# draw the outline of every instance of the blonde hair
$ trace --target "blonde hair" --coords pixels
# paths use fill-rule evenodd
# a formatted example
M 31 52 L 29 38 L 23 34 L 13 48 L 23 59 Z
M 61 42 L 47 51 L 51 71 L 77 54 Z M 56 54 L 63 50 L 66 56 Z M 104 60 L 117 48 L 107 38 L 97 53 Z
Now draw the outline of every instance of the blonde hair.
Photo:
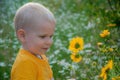
M 30 26 L 37 23 L 37 22 L 44 21 L 44 20 L 47 21 L 51 22 L 55 24 L 56 22 L 54 16 L 51 11 L 50 12 L 47 8 L 40 4 L 38 3 L 30 2 L 24 5 L 18 9 L 14 18 L 14 23 L 16 31 L 22 28 L 23 29 L 29 28 L 29 26 Z

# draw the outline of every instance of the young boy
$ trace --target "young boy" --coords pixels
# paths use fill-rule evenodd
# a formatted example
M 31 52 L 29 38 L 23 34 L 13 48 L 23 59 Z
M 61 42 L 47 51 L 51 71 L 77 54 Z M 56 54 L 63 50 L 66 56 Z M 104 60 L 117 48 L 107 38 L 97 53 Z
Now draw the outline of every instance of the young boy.
M 11 74 L 11 80 L 53 80 L 52 70 L 51 69 L 47 60 L 47 59 L 45 55 L 46 52 L 50 47 L 52 43 L 52 39 L 51 39 L 54 33 L 55 25 L 55 19 L 52 13 L 46 8 L 42 5 L 37 3 L 29 2 L 31 3 L 28 3 L 19 8 L 15 16 L 14 21 L 16 33 L 17 36 L 22 45 L 22 47 L 19 51 L 15 61 L 12 67 Z

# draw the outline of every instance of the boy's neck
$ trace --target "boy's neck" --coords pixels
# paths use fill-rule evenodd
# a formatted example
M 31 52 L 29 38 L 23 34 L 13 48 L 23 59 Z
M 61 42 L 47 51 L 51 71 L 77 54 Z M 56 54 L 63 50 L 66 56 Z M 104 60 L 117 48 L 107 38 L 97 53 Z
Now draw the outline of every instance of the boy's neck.
M 40 54 L 36 54 L 30 51 L 26 48 L 22 46 L 22 50 L 23 49 L 29 52 L 36 57 L 40 59 L 44 59 L 43 58 Z

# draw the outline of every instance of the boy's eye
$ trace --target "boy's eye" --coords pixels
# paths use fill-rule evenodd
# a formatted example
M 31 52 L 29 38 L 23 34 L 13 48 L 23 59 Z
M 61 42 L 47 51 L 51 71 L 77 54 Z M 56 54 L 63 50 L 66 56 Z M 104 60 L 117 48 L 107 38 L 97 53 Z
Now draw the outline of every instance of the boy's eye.
M 51 39 L 53 36 L 50 36 Z
M 48 36 L 39 36 L 40 38 L 44 38 Z M 48 37 L 51 38 L 54 36 L 52 35 L 50 36 Z
M 40 36 L 40 38 L 45 38 L 47 36 Z

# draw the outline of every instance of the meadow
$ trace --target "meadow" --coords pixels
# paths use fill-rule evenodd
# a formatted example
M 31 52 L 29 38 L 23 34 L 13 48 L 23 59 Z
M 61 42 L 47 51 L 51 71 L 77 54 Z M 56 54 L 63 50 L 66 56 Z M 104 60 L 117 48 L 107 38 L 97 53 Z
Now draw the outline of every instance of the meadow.
M 120 80 L 120 67 L 119 69 L 120 63 L 120 1 L 118 0 L 65 0 L 0 0 L 0 80 L 9 80 L 10 78 L 10 74 L 11 68 L 16 56 L 18 51 L 21 46 L 19 41 L 18 41 L 16 37 L 13 23 L 13 19 L 16 11 L 19 7 L 26 3 L 31 1 L 40 3 L 44 5 L 52 11 L 55 16 L 56 20 L 56 28 L 55 33 L 53 37 L 53 44 L 52 46 L 46 54 L 49 60 L 49 62 L 53 71 L 54 79 L 57 80 Z

